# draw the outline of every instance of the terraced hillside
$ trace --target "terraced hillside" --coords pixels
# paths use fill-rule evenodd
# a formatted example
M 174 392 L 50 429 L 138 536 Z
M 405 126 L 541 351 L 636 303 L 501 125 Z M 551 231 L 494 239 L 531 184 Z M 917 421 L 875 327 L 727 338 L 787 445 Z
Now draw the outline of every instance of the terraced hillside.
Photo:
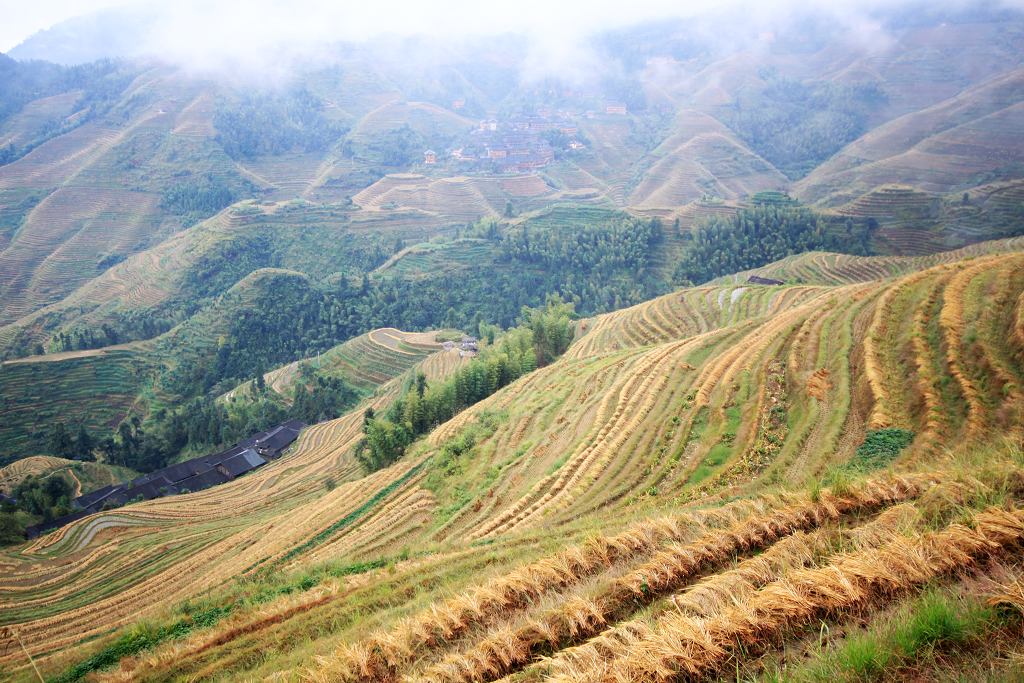
M 650 153 L 651 167 L 644 172 L 642 179 L 630 195 L 629 205 L 641 210 L 678 207 L 708 196 L 731 199 L 752 195 L 759 191 L 776 189 L 788 186 L 788 181 L 780 172 L 738 140 L 727 127 L 709 115 L 685 109 L 677 115 L 670 135 Z
M 127 468 L 100 463 L 76 461 L 52 456 L 40 455 L 21 459 L 0 469 L 0 491 L 9 495 L 22 481 L 31 476 L 42 478 L 56 476 L 65 477 L 70 485 L 74 497 L 109 485 L 127 481 L 135 477 L 137 473 Z
M 819 658 L 852 644 L 862 621 L 890 605 L 912 610 L 924 585 L 979 601 L 1013 592 L 1024 529 L 1024 474 L 1017 444 L 1024 426 L 1019 308 L 1024 291 L 1024 251 L 1006 250 L 844 284 L 773 286 L 741 284 L 683 290 L 643 305 L 581 322 L 576 342 L 559 361 L 529 374 L 433 431 L 394 465 L 367 476 L 352 458 L 366 404 L 341 419 L 309 428 L 284 459 L 217 489 L 144 503 L 90 517 L 2 555 L 3 622 L 17 627 L 47 673 L 101 665 L 114 628 L 145 616 L 155 621 L 149 647 L 120 662 L 120 674 L 146 680 L 170 676 L 283 677 L 348 680 L 642 680 L 711 676 L 739 665 L 745 676 L 770 675 L 806 633 L 802 624 L 830 624 Z M 989 655 L 1020 644 L 992 618 L 979 626 L 999 638 Z M 2 660 L 19 678 L 32 675 L 22 655 L 10 648 Z M 368 403 L 380 408 L 396 396 L 402 378 L 387 382 Z M 904 656 L 917 667 L 942 665 L 915 650 Z M 182 606 L 181 600 L 213 590 L 207 602 Z M 444 354 L 432 354 L 421 365 L 448 364 Z M 971 656 L 969 643 L 952 655 Z
M 537 175 L 489 178 L 453 177 L 437 179 L 411 173 L 388 175 L 353 196 L 352 201 L 364 209 L 381 210 L 401 208 L 414 209 L 448 217 L 452 220 L 473 221 L 483 217 L 502 215 L 509 200 L 523 208 L 539 206 L 543 200 L 551 200 L 554 191 Z
M 587 88 L 532 77 L 528 46 L 513 37 L 463 43 L 455 36 L 343 45 L 324 68 L 303 67 L 281 88 L 241 87 L 164 65 L 133 61 L 95 109 L 86 90 L 30 94 L 0 122 L 0 458 L 38 454 L 57 421 L 109 436 L 129 413 L 152 419 L 195 405 L 194 415 L 226 414 L 224 401 L 263 401 L 261 375 L 276 410 L 319 386 L 352 411 L 306 429 L 285 456 L 223 486 L 100 512 L 0 553 L 0 680 L 84 680 L 504 681 L 847 680 L 1019 679 L 1023 642 L 1024 456 L 1024 146 L 1024 14 L 994 7 L 892 15 L 849 31 L 838 25 L 760 31 L 731 48 L 699 17 L 603 35 L 595 51 L 614 62 Z M 406 447 L 402 439 L 429 426 L 415 394 L 455 374 L 450 394 L 482 396 L 509 368 L 486 358 L 463 374 L 471 354 L 441 350 L 434 335 L 378 326 L 488 328 L 557 291 L 586 312 L 567 351 L 538 370 L 524 346 L 514 381 Z M 623 308 L 666 291 L 705 220 L 788 199 L 789 193 L 826 217 L 775 255 L 845 232 L 868 257 L 811 252 Z M 517 155 L 543 131 L 556 159 L 530 173 L 501 175 L 447 156 L 496 116 Z M 114 474 L 37 455 L 0 470 L 0 489 L 31 472 L 60 472 L 81 489 Z M 403 412 L 390 423 L 401 457 L 375 472 L 362 469 L 378 417 L 401 396 Z M 746 253 L 738 263 L 764 263 L 768 239 L 727 239 Z
M 905 115 L 875 129 L 845 148 L 795 186 L 796 194 L 807 201 L 834 205 L 848 201 L 899 178 L 904 178 L 918 189 L 933 193 L 945 193 L 969 188 L 987 181 L 1005 179 L 1005 174 L 1015 177 L 1014 163 L 1020 156 L 1018 132 L 1024 119 L 1020 104 L 1024 83 L 1024 70 L 1018 68 L 999 75 L 928 108 Z
M 476 122 L 447 109 L 427 102 L 406 102 L 394 99 L 370 111 L 360 118 L 358 125 L 352 131 L 353 140 L 357 145 L 366 144 L 369 140 L 389 133 L 406 125 L 429 142 L 432 137 L 448 137 L 464 134 L 475 126 Z
M 70 424 L 82 423 L 89 429 L 99 433 L 110 432 L 124 419 L 132 406 L 136 404 L 147 379 L 156 368 L 152 357 L 141 349 L 124 347 L 40 357 L 16 361 L 5 361 L 0 367 L 0 389 L 4 418 L 0 433 L 3 444 L 0 454 L 24 453 L 32 444 L 36 453 L 45 442 L 55 422 Z
M 263 267 L 285 267 L 320 279 L 336 273 L 353 276 L 373 266 L 396 240 L 420 241 L 444 230 L 444 223 L 435 217 L 420 215 L 411 218 L 400 212 L 369 220 L 343 206 L 285 202 L 261 206 L 243 202 L 118 264 L 87 283 L 65 299 L 0 327 L 0 348 L 27 348 L 38 342 L 46 346 L 54 334 L 108 325 L 124 330 L 128 337 L 145 338 L 145 330 L 135 330 L 130 320 L 148 317 L 178 322 L 200 304 L 222 293 L 254 270 Z
M 741 284 L 746 282 L 751 275 L 784 281 L 788 284 L 839 285 L 865 282 L 901 275 L 917 270 L 976 256 L 1019 251 L 1024 245 L 1022 238 L 1010 238 L 978 243 L 960 249 L 917 256 L 903 256 L 865 257 L 817 252 L 809 252 L 792 256 L 767 266 L 719 278 L 715 283 Z
M 212 132 L 196 125 L 179 125 L 179 119 L 199 116 L 203 111 L 191 105 L 204 94 L 204 86 L 162 67 L 143 70 L 115 99 L 113 113 L 97 118 L 42 143 L 20 159 L 0 167 L 0 207 L 16 207 L 19 193 L 30 187 L 45 197 L 30 210 L 22 214 L 15 230 L 0 243 L 3 305 L 0 322 L 7 323 L 59 300 L 106 269 L 105 265 L 162 241 L 181 227 L 181 220 L 161 202 L 163 191 L 182 178 L 181 165 L 188 164 L 187 174 L 208 175 L 240 191 L 243 183 L 230 160 L 214 145 Z M 42 107 L 53 103 L 49 99 L 30 106 Z
M 104 348 L 33 356 L 4 362 L 0 367 L 0 393 L 4 418 L 0 426 L 0 455 L 39 452 L 55 422 L 71 425 L 80 423 L 97 434 L 110 434 L 134 409 L 137 415 L 175 403 L 191 383 L 201 381 L 216 362 L 218 347 L 229 334 L 236 319 L 264 314 L 268 299 L 293 302 L 309 289 L 309 279 L 303 274 L 282 269 L 259 269 L 242 279 L 213 303 L 165 333 L 148 340 Z
M 0 170 L 0 347 L 9 357 L 51 348 L 52 335 L 155 316 L 160 332 L 183 320 L 191 302 L 207 298 L 187 278 L 210 275 L 223 292 L 246 273 L 196 268 L 256 232 L 273 236 L 262 266 L 283 267 L 323 277 L 337 230 L 407 245 L 447 234 L 482 217 L 541 213 L 560 203 L 607 207 L 681 223 L 656 259 L 659 275 L 667 282 L 696 218 L 732 211 L 760 190 L 784 190 L 843 215 L 881 222 L 872 242 L 878 253 L 921 255 L 1019 231 L 1020 57 L 1014 49 L 1020 18 L 987 16 L 892 30 L 891 40 L 863 45 L 831 44 L 792 51 L 781 37 L 769 49 L 682 60 L 665 53 L 629 77 L 646 102 L 624 114 L 608 114 L 597 104 L 620 96 L 571 93 L 559 109 L 578 127 L 582 150 L 561 150 L 555 162 L 530 174 L 505 176 L 448 168 L 443 158 L 485 114 L 506 118 L 544 108 L 527 85 L 489 79 L 516 63 L 502 48 L 472 47 L 468 63 L 452 45 L 452 65 L 394 65 L 372 51 L 355 50 L 334 68 L 301 73 L 294 85 L 311 93 L 311 115 L 338 126 L 321 144 L 239 155 L 224 146 L 223 113 L 243 92 L 165 65 L 137 64 L 121 90 L 109 95 L 109 110 L 88 119 L 75 91 L 29 101 L 0 125 L 0 139 L 20 144 L 48 127 L 67 125 Z M 784 176 L 730 117 L 747 99 L 780 83 L 817 84 L 824 89 L 871 84 L 880 89 L 859 136 L 795 184 Z M 424 167 L 418 147 L 405 165 L 366 156 L 367 148 L 406 126 L 427 147 L 436 144 L 442 163 Z M 188 195 L 207 182 L 231 200 L 250 199 L 188 230 L 181 230 L 225 205 L 197 212 L 174 205 L 175 188 Z M 666 45 L 687 33 L 682 25 L 665 28 Z M 382 260 L 360 264 L 356 277 L 393 254 L 386 248 Z M 815 145 L 829 129 L 793 143 Z M 122 341 L 154 334 L 132 330 Z M 491 64 L 479 73 L 470 63 Z
M 264 375 L 266 386 L 284 398 L 290 396 L 296 384 L 301 383 L 308 377 L 329 377 L 342 379 L 354 387 L 370 391 L 405 373 L 442 348 L 434 339 L 435 333 L 418 333 L 406 332 L 392 328 L 381 328 L 357 337 L 341 344 L 316 357 L 297 361 L 273 370 Z M 225 394 L 225 398 L 243 399 L 252 382 L 248 382 Z

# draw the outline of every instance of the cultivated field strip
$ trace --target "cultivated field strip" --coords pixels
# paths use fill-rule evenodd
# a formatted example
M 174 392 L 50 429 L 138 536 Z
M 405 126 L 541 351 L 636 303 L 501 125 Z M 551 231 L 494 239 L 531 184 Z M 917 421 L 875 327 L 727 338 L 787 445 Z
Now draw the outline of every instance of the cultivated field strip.
M 0 595 L 6 623 L 19 622 L 18 630 L 33 642 L 36 654 L 44 655 L 138 615 L 140 610 L 155 608 L 188 595 L 196 588 L 214 586 L 251 570 L 256 558 L 270 564 L 358 508 L 409 469 L 405 462 L 369 478 L 361 478 L 350 451 L 361 435 L 362 408 L 342 418 L 306 429 L 290 452 L 272 465 L 215 489 L 142 503 L 91 516 L 42 537 L 18 553 L 3 557 L 13 570 L 0 578 Z M 400 520 L 409 518 L 409 506 L 398 505 L 388 496 L 366 520 L 385 529 L 402 528 Z M 370 403 L 380 409 L 397 394 L 397 378 L 380 389 Z M 308 504 L 324 491 L 323 482 L 328 476 L 341 483 L 318 505 Z M 421 499 L 423 495 L 400 488 L 393 493 L 402 501 Z M 458 365 L 445 361 L 432 370 L 436 377 Z M 358 535 L 351 544 L 374 547 L 373 539 Z M 398 353 L 427 359 L 418 347 Z M 334 545 L 333 552 L 345 552 L 346 536 Z M 423 341 L 413 335 L 411 342 L 422 346 Z M 321 543 L 308 548 L 323 553 Z M 393 330 L 390 338 L 405 343 Z
M 763 552 L 741 561 L 732 568 L 714 574 L 654 603 L 648 612 L 658 615 L 677 612 L 707 619 L 748 598 L 754 591 L 796 569 L 816 565 L 839 547 L 867 548 L 877 546 L 899 534 L 908 525 L 908 516 L 916 515 L 912 505 L 904 503 L 887 509 L 866 523 L 851 528 L 830 524 L 809 532 L 797 531 L 772 544 Z M 593 595 L 589 614 L 598 633 L 580 645 L 557 649 L 564 640 L 575 642 L 587 636 L 585 628 L 579 626 L 567 639 L 557 631 L 568 606 L 551 605 L 540 618 L 518 620 L 523 633 L 509 636 L 505 643 L 519 643 L 520 665 L 529 661 L 529 652 L 522 638 L 531 628 L 534 633 L 543 633 L 555 650 L 552 656 L 529 665 L 527 672 L 531 677 L 571 675 L 578 679 L 586 675 L 596 675 L 605 667 L 610 654 L 625 651 L 647 631 L 645 621 L 633 619 L 615 623 L 602 612 L 603 598 Z M 477 670 L 488 670 L 487 653 L 482 647 L 479 653 L 452 655 L 431 667 L 423 680 L 470 680 L 465 664 L 469 663 Z M 492 652 L 498 650 L 491 634 L 487 642 Z
M 992 509 L 975 515 L 972 526 L 954 524 L 941 531 L 893 540 L 879 548 L 870 548 L 841 556 L 825 567 L 796 570 L 756 591 L 749 599 L 735 604 L 721 614 L 704 619 L 669 613 L 644 630 L 637 629 L 639 637 L 611 654 L 602 672 L 573 673 L 550 678 L 556 682 L 641 680 L 650 681 L 671 681 L 683 676 L 703 676 L 722 666 L 738 642 L 753 645 L 782 634 L 816 615 L 850 610 L 858 605 L 918 587 L 935 578 L 1003 553 L 1012 552 L 1024 537 L 1024 511 Z
M 390 680 L 400 674 L 402 668 L 423 656 L 422 648 L 443 647 L 461 633 L 499 618 L 506 619 L 518 609 L 529 608 L 549 587 L 562 590 L 599 571 L 602 575 L 622 564 L 626 572 L 611 572 L 595 598 L 583 598 L 587 608 L 575 611 L 568 604 L 555 608 L 538 624 L 533 619 L 509 635 L 498 625 L 478 631 L 478 649 L 471 654 L 453 654 L 426 674 L 426 680 L 494 680 L 526 664 L 543 644 L 563 643 L 567 637 L 578 638 L 593 635 L 623 609 L 681 587 L 700 570 L 728 559 L 736 552 L 753 550 L 803 529 L 812 529 L 856 511 L 869 511 L 911 499 L 936 482 L 934 475 L 876 481 L 843 497 L 823 493 L 819 501 L 776 500 L 750 501 L 755 507 L 748 515 L 729 515 L 724 518 L 694 519 L 685 527 L 690 533 L 664 532 L 644 545 L 651 550 L 642 554 L 636 548 L 605 558 L 598 564 L 575 561 L 589 570 L 558 569 L 579 550 L 574 550 L 516 571 L 504 580 L 493 581 L 449 602 L 450 608 L 437 606 L 388 633 L 377 634 L 367 641 L 341 648 L 336 657 L 325 661 L 313 676 L 346 680 Z M 549 579 L 534 578 L 535 572 L 547 570 Z M 628 531 L 617 538 L 627 540 L 636 534 Z M 609 538 L 605 545 L 614 548 L 619 544 Z M 574 613 L 586 616 L 583 621 L 574 620 Z M 677 527 L 685 518 L 673 522 Z
M 584 358 L 593 354 L 672 341 L 745 321 L 774 316 L 784 310 L 810 300 L 827 290 L 815 287 L 793 287 L 780 290 L 769 287 L 754 286 L 745 288 L 725 287 L 689 289 L 663 296 L 648 302 L 580 322 L 577 334 L 578 340 L 567 353 L 572 358 Z
M 275 611 L 307 606 L 267 626 L 283 637 L 293 628 L 310 629 L 323 662 L 301 661 L 311 678 L 492 680 L 521 671 L 529 680 L 548 675 L 536 658 L 598 638 L 638 619 L 635 605 L 644 605 L 646 628 L 686 606 L 687 619 L 719 620 L 730 610 L 714 597 L 737 593 L 752 598 L 795 571 L 827 566 L 835 553 L 806 559 L 799 549 L 821 534 L 862 552 L 841 527 L 887 519 L 888 509 L 947 486 L 948 475 L 925 469 L 953 445 L 970 451 L 986 432 L 1020 433 L 1024 346 L 1024 256 L 1005 254 L 945 263 L 905 276 L 836 287 L 739 285 L 695 288 L 589 321 L 565 357 L 520 379 L 433 431 L 408 457 L 367 477 L 352 458 L 367 405 L 384 409 L 417 366 L 437 379 L 466 361 L 452 352 L 431 353 L 429 340 L 385 329 L 358 342 L 370 374 L 377 359 L 392 363 L 389 380 L 367 401 L 345 417 L 308 428 L 285 457 L 232 483 L 195 494 L 156 500 L 87 518 L 0 556 L 0 596 L 5 624 L 16 624 L 44 663 L 92 635 L 104 639 L 111 629 L 242 577 L 277 571 L 298 572 L 322 562 L 376 560 L 423 548 L 439 583 L 415 588 L 411 574 L 398 572 L 395 589 L 426 596 L 407 608 L 388 602 L 371 635 L 343 627 L 341 639 L 325 635 L 351 617 L 343 601 L 318 593 Z M 763 487 L 797 489 L 846 464 L 869 430 L 885 425 L 914 431 L 913 443 L 889 464 L 905 474 L 877 477 L 862 490 L 750 498 Z M 515 548 L 605 519 L 651 517 L 515 569 Z M 450 481 L 438 465 L 442 448 L 485 417 L 494 426 L 475 443 L 464 477 Z M 474 586 L 465 575 L 452 581 L 456 594 L 445 594 L 446 556 L 486 568 L 485 556 L 508 568 Z M 196 659 L 194 671 L 208 671 L 233 645 L 228 641 Z M 777 554 L 776 569 L 753 581 L 759 551 Z M 228 658 L 226 665 L 241 676 L 260 664 Z M 256 632 L 237 636 L 255 648 Z M 0 661 L 18 662 L 10 651 Z
M 783 477 L 787 482 L 821 474 L 831 465 L 849 458 L 867 430 L 896 425 L 920 433 L 912 449 L 924 456 L 948 438 L 970 439 L 978 433 L 957 382 L 951 391 L 941 378 L 952 375 L 948 340 L 957 336 L 942 322 L 964 317 L 966 326 L 987 325 L 984 344 L 973 344 L 971 353 L 956 356 L 963 378 L 998 376 L 990 368 L 1002 364 L 1007 383 L 999 387 L 987 382 L 974 400 L 975 412 L 987 416 L 983 425 L 1013 427 L 1021 406 L 999 398 L 1013 395 L 1014 360 L 1021 347 L 1010 330 L 1024 268 L 1020 255 L 1008 254 L 985 259 L 940 265 L 902 279 L 877 281 L 795 296 L 774 314 L 691 336 L 685 331 L 681 342 L 655 343 L 653 333 L 634 351 L 604 352 L 585 364 L 574 350 L 607 329 L 612 349 L 632 333 L 638 320 L 646 331 L 665 327 L 664 319 L 636 308 L 607 316 L 619 326 L 598 317 L 559 364 L 524 379 L 447 424 L 429 438 L 437 447 L 473 421 L 477 410 L 508 411 L 509 417 L 488 440 L 497 454 L 526 449 L 524 457 L 506 466 L 478 504 L 459 513 L 439 537 L 468 532 L 472 538 L 492 537 L 522 528 L 568 520 L 574 514 L 629 503 L 655 487 L 658 495 L 702 496 L 752 486 L 762 477 Z M 788 429 L 767 434 L 759 424 L 767 424 L 769 410 L 798 416 Z M 706 307 L 730 300 L 729 290 L 695 289 Z M 999 310 L 993 309 L 986 292 L 996 282 L 1000 283 Z M 780 389 L 769 397 L 763 387 L 782 369 Z M 600 382 L 599 401 L 586 393 L 587 382 Z M 528 417 L 552 410 L 559 416 L 556 422 Z M 957 298 L 966 300 L 962 311 L 949 313 Z M 957 295 L 947 297 L 947 290 L 958 276 Z M 785 302 L 786 288 L 768 288 Z M 903 358 L 917 359 L 908 375 Z M 653 310 L 672 298 L 651 302 Z
M 770 265 L 720 278 L 714 284 L 743 283 L 752 275 L 781 280 L 788 283 L 802 283 L 816 285 L 838 285 L 882 279 L 904 275 L 944 263 L 949 263 L 986 254 L 1016 252 L 1024 246 L 1024 236 L 975 243 L 956 250 L 942 251 L 921 256 L 857 256 L 817 252 L 809 252 L 788 257 Z

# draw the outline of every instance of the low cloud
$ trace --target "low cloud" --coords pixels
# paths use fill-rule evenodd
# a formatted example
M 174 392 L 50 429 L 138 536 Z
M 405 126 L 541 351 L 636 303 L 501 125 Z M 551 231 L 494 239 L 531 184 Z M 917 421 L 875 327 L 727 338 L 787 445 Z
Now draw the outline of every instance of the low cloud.
M 878 15 L 914 7 L 914 3 L 888 0 L 851 0 L 806 2 L 790 0 L 756 3 L 738 0 L 681 2 L 677 0 L 602 0 L 558 2 L 547 0 L 522 0 L 516 3 L 488 3 L 475 0 L 340 2 L 333 0 L 182 0 L 172 3 L 130 2 L 126 4 L 139 20 L 138 33 L 128 39 L 135 56 L 155 56 L 202 75 L 228 76 L 272 82 L 284 80 L 299 67 L 328 62 L 336 57 L 338 43 L 373 43 L 387 37 L 422 35 L 441 46 L 461 44 L 466 38 L 510 34 L 524 35 L 523 78 L 531 80 L 553 76 L 578 83 L 594 79 L 606 68 L 591 38 L 598 33 L 630 25 L 677 20 L 688 33 L 712 48 L 756 50 L 770 48 L 770 37 L 811 16 L 823 26 L 840 27 L 836 34 L 842 40 L 878 47 L 888 38 Z M 951 10 L 968 6 L 956 0 L 940 5 Z M 1020 8 L 1024 0 L 1010 0 L 1001 6 Z M 916 3 L 920 8 L 935 11 L 937 5 Z

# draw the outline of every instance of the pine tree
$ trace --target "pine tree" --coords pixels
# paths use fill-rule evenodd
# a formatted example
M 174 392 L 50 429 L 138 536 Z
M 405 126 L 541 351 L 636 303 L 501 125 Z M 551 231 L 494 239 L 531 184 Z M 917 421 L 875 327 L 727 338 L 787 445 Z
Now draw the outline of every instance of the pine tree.
M 80 424 L 75 442 L 75 450 L 78 458 L 82 460 L 92 462 L 96 460 L 94 452 L 95 446 L 95 442 L 87 430 L 84 424 Z
M 65 458 L 69 458 L 73 457 L 75 449 L 73 440 L 71 436 L 68 432 L 63 422 L 57 422 L 52 426 L 48 441 L 48 449 L 54 456 Z

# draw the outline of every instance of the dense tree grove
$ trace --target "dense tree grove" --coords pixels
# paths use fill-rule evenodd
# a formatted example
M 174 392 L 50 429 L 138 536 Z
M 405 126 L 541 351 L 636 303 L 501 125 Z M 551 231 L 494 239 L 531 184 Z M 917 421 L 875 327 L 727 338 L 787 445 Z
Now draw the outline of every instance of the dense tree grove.
M 412 386 L 380 417 L 368 409 L 364 423 L 364 438 L 357 447 L 356 456 L 367 471 L 374 471 L 395 462 L 418 437 L 523 375 L 554 360 L 567 349 L 573 335 L 571 321 L 574 316 L 574 306 L 552 296 L 543 309 L 524 308 L 519 326 L 509 331 L 493 346 L 485 346 L 477 357 L 445 381 L 429 384 L 422 374 L 418 374 Z
M 185 397 L 224 389 L 275 366 L 324 351 L 341 342 L 378 327 L 392 326 L 412 330 L 446 327 L 476 329 L 482 321 L 506 327 L 514 325 L 523 306 L 540 306 L 549 292 L 575 303 L 582 314 L 600 312 L 639 302 L 663 292 L 666 286 L 650 273 L 650 257 L 662 234 L 658 221 L 628 219 L 571 230 L 515 229 L 502 237 L 500 231 L 477 227 L 500 244 L 499 264 L 483 264 L 458 272 L 411 278 L 365 278 L 358 284 L 345 277 L 321 286 L 298 278 L 280 282 L 232 320 L 232 328 L 214 357 L 183 361 L 165 377 L 166 388 Z M 228 242 L 224 251 L 193 267 L 188 288 L 201 296 L 210 296 L 254 268 L 279 265 L 266 238 L 254 234 L 251 243 Z M 387 257 L 385 249 L 367 257 L 367 267 Z
M 96 461 L 94 450 L 96 446 L 95 441 L 83 425 L 79 425 L 77 432 L 73 434 L 63 422 L 56 422 L 51 428 L 48 438 L 47 449 L 49 454 L 62 458 L 86 461 Z
M 654 248 L 663 238 L 661 224 L 657 219 L 649 220 L 627 218 L 572 231 L 550 230 L 530 230 L 529 223 L 507 232 L 501 241 L 502 256 L 507 260 L 537 265 L 545 269 L 562 269 L 603 279 L 626 274 L 637 280 L 642 280 L 649 266 Z
M 73 493 L 72 485 L 62 476 L 56 475 L 43 478 L 30 475 L 20 482 L 13 491 L 11 497 L 17 500 L 18 507 L 46 521 L 70 513 L 71 509 L 70 503 Z
M 189 226 L 216 213 L 234 202 L 238 198 L 235 192 L 223 179 L 210 174 L 206 174 L 181 180 L 171 185 L 164 190 L 161 197 L 161 208 L 168 212 L 182 217 L 184 226 Z
M 422 160 L 423 151 L 428 145 L 427 141 L 407 124 L 399 128 L 391 130 L 376 136 L 367 144 L 363 150 L 358 150 L 359 156 L 364 157 L 369 161 L 389 167 L 405 167 Z
M 139 471 L 151 471 L 167 465 L 183 453 L 198 454 L 229 446 L 253 434 L 290 419 L 298 419 L 310 424 L 336 418 L 360 401 L 362 394 L 340 378 L 304 375 L 294 388 L 289 401 L 266 388 L 261 374 L 250 385 L 248 400 L 218 400 L 205 396 L 193 400 L 178 408 L 158 410 L 144 425 L 137 417 L 120 424 L 116 437 L 107 439 L 98 446 L 107 462 L 126 466 Z
M 226 153 L 234 159 L 246 159 L 267 155 L 278 155 L 290 152 L 303 152 L 324 151 L 338 141 L 347 131 L 343 125 L 324 116 L 322 102 L 303 87 L 281 94 L 251 94 L 234 103 L 222 102 L 214 116 L 214 125 L 217 132 L 217 139 Z
M 104 323 L 98 327 L 82 328 L 76 328 L 66 332 L 60 332 L 52 337 L 50 347 L 52 351 L 59 352 L 98 348 L 114 345 L 120 343 L 121 338 L 117 331 L 108 324 Z
M 868 127 L 869 117 L 886 99 L 877 84 L 840 84 L 832 82 L 803 82 L 781 77 L 771 72 L 763 74 L 767 83 L 762 91 L 739 96 L 733 104 L 722 112 L 723 118 L 752 148 L 791 178 L 799 178 L 830 157 L 843 146 L 860 136 Z
M 773 206 L 768 205 L 745 209 L 730 218 L 713 218 L 693 231 L 692 244 L 676 267 L 674 278 L 679 285 L 699 284 L 723 275 L 758 267 L 794 254 L 815 250 L 824 250 L 859 254 L 868 253 L 871 225 L 856 227 L 852 221 L 847 221 L 844 237 L 811 210 L 801 207 Z
M 0 505 L 0 545 L 15 543 L 25 540 L 25 528 L 30 525 L 48 521 L 70 513 L 73 494 L 72 486 L 64 476 L 56 475 L 41 477 L 30 475 L 23 480 L 11 491 L 10 498 Z

